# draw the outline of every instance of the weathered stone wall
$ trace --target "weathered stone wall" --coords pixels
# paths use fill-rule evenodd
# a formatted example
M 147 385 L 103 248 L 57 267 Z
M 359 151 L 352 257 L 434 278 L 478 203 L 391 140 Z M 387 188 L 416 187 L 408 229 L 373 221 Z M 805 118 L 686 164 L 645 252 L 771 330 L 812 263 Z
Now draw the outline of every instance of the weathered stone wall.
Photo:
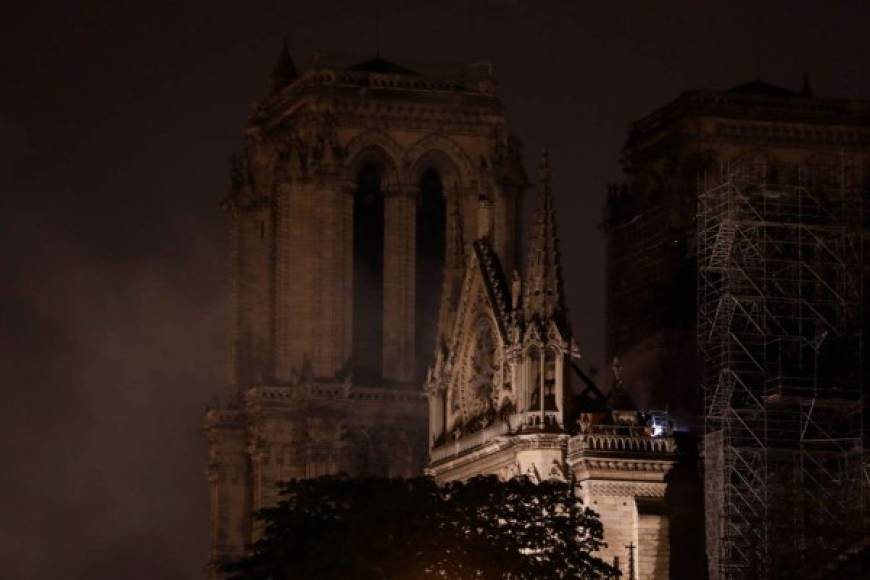
M 464 272 L 464 258 L 477 235 L 479 197 L 494 199 L 492 242 L 506 264 L 513 264 L 520 200 L 526 184 L 517 142 L 507 133 L 503 110 L 491 82 L 471 82 L 465 73 L 452 80 L 321 68 L 309 70 L 254 108 L 245 133 L 245 151 L 233 164 L 233 189 L 224 204 L 229 217 L 231 294 L 229 320 L 230 355 L 228 383 L 237 394 L 233 403 L 208 412 L 205 423 L 213 466 L 210 470 L 213 520 L 211 564 L 240 555 L 256 534 L 249 513 L 276 501 L 280 481 L 343 471 L 352 475 L 412 476 L 421 473 L 426 456 L 427 416 L 419 385 L 414 384 L 415 360 L 416 225 L 420 178 L 427 169 L 439 174 L 448 208 L 444 280 L 440 311 L 424 315 L 441 324 L 439 334 L 447 333 L 455 288 Z M 384 204 L 384 282 L 382 384 L 358 386 L 352 378 L 354 241 L 353 205 L 357 174 L 368 163 L 379 168 Z
M 239 420 L 238 413 L 230 411 L 212 411 L 210 419 L 210 428 L 208 432 L 209 455 L 207 472 L 210 490 L 211 548 L 209 562 L 210 575 L 214 575 L 217 565 L 229 559 L 237 558 L 244 554 L 247 539 L 250 533 L 250 479 L 246 432 Z
M 612 564 L 617 557 L 622 573 L 627 576 L 630 558 L 634 558 L 634 569 L 637 580 L 667 580 L 669 576 L 669 532 L 668 517 L 664 507 L 664 495 L 666 484 L 653 482 L 631 481 L 631 475 L 627 474 L 622 481 L 587 480 L 580 482 L 580 495 L 585 505 L 597 513 L 604 527 L 604 538 L 607 546 L 598 552 L 598 556 Z
M 669 578 L 670 551 L 669 540 L 669 519 L 665 513 L 645 512 L 642 507 L 638 505 L 637 540 L 637 563 L 638 580 L 653 580 Z
M 495 246 L 508 264 L 513 264 L 519 200 L 525 181 L 516 153 L 506 158 L 504 120 L 494 97 L 476 106 L 458 101 L 444 102 L 438 94 L 430 104 L 417 93 L 409 96 L 407 111 L 418 109 L 421 116 L 399 118 L 389 114 L 393 106 L 381 106 L 374 91 L 362 103 L 356 94 L 324 106 L 312 92 L 293 104 L 291 113 L 276 105 L 272 122 L 252 124 L 248 130 L 248 145 L 241 171 L 243 182 L 227 202 L 234 216 L 235 249 L 233 275 L 239 291 L 234 307 L 239 336 L 233 356 L 239 368 L 233 378 L 243 384 L 255 375 L 286 380 L 308 363 L 315 377 L 332 378 L 344 369 L 349 359 L 352 315 L 352 192 L 356 172 L 367 162 L 380 167 L 385 199 L 385 303 L 383 373 L 387 379 L 402 383 L 410 381 L 414 364 L 414 289 L 415 224 L 419 177 L 429 168 L 440 175 L 449 204 L 458 208 L 447 220 L 461 220 L 462 245 L 468 245 L 476 238 L 477 198 L 483 193 L 496 199 Z M 245 290 L 248 286 L 268 294 L 260 272 L 253 273 L 254 264 L 264 267 L 276 283 L 269 299 Z M 260 307 L 271 310 L 273 330 L 266 333 L 260 320 Z M 262 256 L 251 253 L 262 238 L 269 243 Z M 272 351 L 270 361 L 252 351 L 263 348 Z M 256 326 L 256 337 L 251 337 L 250 326 Z M 447 247 L 447 255 L 462 250 Z M 455 244 L 457 239 L 448 237 L 448 246 Z M 265 239 L 260 226 L 266 221 Z

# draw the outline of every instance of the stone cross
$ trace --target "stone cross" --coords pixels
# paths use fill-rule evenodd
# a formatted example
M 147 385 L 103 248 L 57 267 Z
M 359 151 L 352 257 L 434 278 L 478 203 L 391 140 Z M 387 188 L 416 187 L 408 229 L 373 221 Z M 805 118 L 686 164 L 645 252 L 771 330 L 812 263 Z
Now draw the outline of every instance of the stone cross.
M 632 542 L 625 547 L 629 550 L 628 563 L 628 580 L 636 580 L 634 558 L 634 554 L 636 547 Z

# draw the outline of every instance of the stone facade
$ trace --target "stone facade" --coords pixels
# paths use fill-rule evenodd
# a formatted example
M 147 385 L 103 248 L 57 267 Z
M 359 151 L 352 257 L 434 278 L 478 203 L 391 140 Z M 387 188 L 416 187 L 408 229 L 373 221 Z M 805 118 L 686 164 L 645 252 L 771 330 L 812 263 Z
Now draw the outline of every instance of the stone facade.
M 230 225 L 229 397 L 209 410 L 203 421 L 209 448 L 212 536 L 209 570 L 214 578 L 220 562 L 242 555 L 256 535 L 250 513 L 275 501 L 281 481 L 343 471 L 353 475 L 411 476 L 421 472 L 426 456 L 426 401 L 420 389 L 422 369 L 431 362 L 434 348 L 449 332 L 472 241 L 485 228 L 493 254 L 509 268 L 513 267 L 520 201 L 526 184 L 517 140 L 510 135 L 488 65 L 431 73 L 409 70 L 379 58 L 346 68 L 319 60 L 300 74 L 285 48 L 274 70 L 271 96 L 254 106 L 245 133 L 245 150 L 233 162 L 231 193 L 224 202 Z M 363 276 L 373 276 L 374 283 L 362 284 Z M 426 228 L 428 238 L 421 238 L 418 229 Z M 419 209 L 432 207 L 432 217 Z
M 569 440 L 567 460 L 575 480 L 580 486 L 580 495 L 586 505 L 599 513 L 605 532 L 607 547 L 601 550 L 600 556 L 609 561 L 619 561 L 624 572 L 629 571 L 629 559 L 634 558 L 632 564 L 637 578 L 643 580 L 669 578 L 670 554 L 669 516 L 665 500 L 667 485 L 665 478 L 674 463 L 675 446 L 666 429 L 656 437 L 651 435 L 649 425 L 641 425 L 638 417 L 634 412 L 615 420 L 606 413 L 589 413 L 595 419 Z M 581 421 L 588 415 L 582 412 Z
M 537 481 L 554 478 L 574 482 L 584 503 L 600 514 L 607 546 L 598 555 L 620 567 L 628 578 L 669 579 L 669 522 L 664 500 L 667 485 L 665 478 L 675 461 L 675 447 L 667 422 L 641 416 L 625 393 L 619 379 L 607 399 L 591 384 L 577 396 L 572 389 L 572 360 L 580 357 L 564 315 L 558 248 L 547 158 L 541 166 L 537 211 L 523 279 L 514 272 L 510 286 L 487 234 L 475 241 L 466 272 L 452 330 L 428 375 L 430 462 L 426 471 L 439 481 L 460 480 L 483 474 L 495 474 L 504 479 L 523 474 Z
M 723 91 L 688 91 L 631 125 L 622 156 L 627 183 L 611 188 L 605 214 L 607 285 L 607 353 L 623 360 L 626 388 L 649 405 L 669 408 L 704 439 L 700 443 L 704 491 L 695 470 L 684 470 L 684 492 L 673 512 L 672 533 L 695 577 L 706 567 L 710 578 L 774 576 L 798 566 L 811 576 L 811 567 L 857 539 L 861 507 L 859 458 L 870 434 L 866 384 L 870 330 L 867 253 L 867 177 L 870 173 L 870 101 L 814 96 L 807 78 L 799 92 L 757 80 Z M 709 193 L 718 183 L 731 180 L 754 184 L 751 194 L 733 189 L 712 203 Z M 809 459 L 819 441 L 828 441 L 823 460 Z M 823 436 L 806 436 L 809 415 Z M 850 238 L 848 245 L 825 240 L 831 234 Z M 792 233 L 813 229 L 811 244 Z M 802 473 L 824 462 L 823 475 Z M 703 496 L 705 505 L 692 507 L 691 496 Z M 819 409 L 823 399 L 828 411 L 806 414 L 803 409 Z M 811 282 L 788 285 L 790 275 Z M 863 279 L 859 275 L 862 244 L 864 260 Z M 827 498 L 836 498 L 837 509 L 828 508 Z M 863 429 L 855 410 L 863 408 Z M 689 554 L 707 554 L 705 563 Z M 739 384 L 749 395 L 728 387 Z M 813 356 L 802 354 L 810 343 Z
M 573 360 L 580 356 L 565 318 L 549 168 L 543 164 L 537 211 L 524 276 L 517 274 L 517 228 L 526 181 L 517 140 L 509 134 L 489 66 L 473 66 L 444 74 L 413 71 L 378 58 L 346 68 L 319 60 L 300 74 L 285 48 L 273 73 L 271 96 L 252 107 L 244 152 L 233 161 L 232 190 L 224 203 L 230 224 L 229 396 L 205 413 L 212 526 L 209 576 L 219 578 L 219 563 L 242 556 L 258 533 L 250 514 L 277 501 L 281 481 L 340 472 L 356 475 L 412 476 L 424 469 L 428 421 L 429 473 L 441 482 L 485 473 L 576 481 L 584 501 L 602 515 L 608 547 L 600 554 L 640 578 L 668 577 L 668 520 L 662 501 L 675 448 L 667 432 L 657 434 L 623 397 L 605 398 L 590 384 L 581 396 L 573 394 Z
M 701 417 L 696 364 L 696 296 L 698 269 L 696 243 L 697 192 L 704 187 L 704 175 L 717 176 L 724 166 L 763 164 L 771 169 L 771 176 L 783 178 L 798 165 L 809 173 L 840 167 L 842 163 L 859 165 L 866 176 L 870 167 L 870 101 L 823 98 L 814 95 L 806 78 L 802 90 L 794 91 L 757 80 L 722 91 L 689 91 L 630 125 L 621 160 L 627 183 L 611 187 L 603 221 L 606 238 L 606 341 L 608 358 L 619 357 L 625 367 L 625 387 L 631 392 L 645 397 L 645 404 Z

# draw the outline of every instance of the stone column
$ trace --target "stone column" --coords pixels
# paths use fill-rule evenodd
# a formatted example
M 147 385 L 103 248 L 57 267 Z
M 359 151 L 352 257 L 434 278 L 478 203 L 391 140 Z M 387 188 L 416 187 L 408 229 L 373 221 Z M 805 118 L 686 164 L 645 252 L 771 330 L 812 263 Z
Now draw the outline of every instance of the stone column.
M 523 418 L 526 423 L 534 420 L 529 414 L 532 413 L 532 403 L 534 396 L 534 390 L 539 389 L 539 385 L 535 383 L 534 379 L 535 375 L 535 367 L 539 364 L 538 360 L 530 354 L 535 351 L 526 349 L 523 355 L 523 362 L 524 370 L 523 375 L 525 386 L 525 408 L 527 416 Z
M 669 546 L 669 520 L 663 498 L 637 498 L 637 564 L 638 580 L 656 580 L 669 578 L 670 551 Z
M 248 449 L 251 467 L 251 508 L 254 513 L 266 506 L 263 496 L 267 481 L 266 472 L 268 464 L 268 452 L 260 446 L 250 446 Z
M 433 389 L 429 389 L 427 393 L 428 405 L 429 440 L 429 447 L 430 449 L 434 448 L 434 444 L 437 437 L 436 433 L 438 429 L 437 420 L 437 413 L 436 406 L 437 392 Z
M 564 366 L 565 356 L 561 351 L 556 351 L 555 358 L 555 397 L 558 414 L 557 419 L 560 427 L 564 427 L 565 403 L 564 398 Z
M 317 199 L 312 251 L 314 258 L 314 276 L 313 309 L 314 321 L 312 325 L 313 341 L 312 366 L 315 377 L 333 378 L 346 366 L 350 350 L 349 339 L 352 322 L 351 309 L 352 293 L 353 227 L 352 200 L 345 187 L 334 179 L 329 179 L 318 185 L 314 194 Z
M 382 373 L 387 381 L 406 383 L 413 379 L 414 358 L 415 270 L 416 244 L 416 197 L 410 188 L 404 187 L 385 192 L 384 270 L 384 308 Z
M 539 352 L 539 378 L 538 385 L 535 385 L 539 392 L 540 416 L 540 424 L 542 428 L 546 425 L 546 408 L 545 391 L 546 371 L 546 367 L 545 363 L 546 359 L 546 347 L 542 347 Z
M 230 276 L 229 300 L 227 322 L 228 332 L 227 385 L 241 386 L 242 382 L 240 377 L 238 360 L 239 352 L 238 346 L 239 334 L 239 282 L 240 277 L 239 264 L 239 209 L 233 201 L 227 209 L 229 217 L 229 244 L 228 267 Z
M 245 450 L 245 430 L 234 411 L 214 410 L 206 416 L 205 427 L 209 448 L 208 478 L 210 491 L 211 525 L 211 540 L 209 570 L 209 578 L 222 578 L 218 571 L 218 566 L 225 561 L 242 557 L 249 537 L 250 512 L 247 461 Z
M 511 379 L 515 395 L 516 409 L 517 413 L 524 413 L 527 408 L 527 398 L 525 373 L 521 370 L 522 358 L 518 354 L 510 364 Z
M 353 277 L 354 267 L 353 230 L 354 226 L 353 219 L 353 199 L 354 185 L 346 183 L 341 188 L 340 205 L 341 234 L 339 238 L 340 250 L 340 262 L 341 274 L 343 282 L 341 288 L 342 295 L 340 303 L 342 310 L 341 336 L 342 346 L 341 351 L 343 359 L 342 364 L 348 364 L 352 355 L 353 329 Z M 337 335 L 336 340 L 340 339 Z
M 298 181 L 291 184 L 282 184 L 278 186 L 276 242 L 275 334 L 276 338 L 275 374 L 278 381 L 287 381 L 300 371 L 306 358 L 310 358 L 314 352 L 311 337 L 314 324 L 314 269 L 319 245 L 316 236 L 315 194 L 307 182 Z
M 237 274 L 234 282 L 237 322 L 237 334 L 235 344 L 236 372 L 240 386 L 268 381 L 272 375 L 272 319 L 271 315 L 272 289 L 272 205 L 264 199 L 238 209 L 235 248 L 237 255 Z
M 445 396 L 445 392 L 443 388 L 430 388 L 427 393 L 429 404 L 429 448 L 433 449 L 435 442 L 444 431 L 445 427 L 444 420 Z
M 291 304 L 289 299 L 291 259 L 290 255 L 291 231 L 290 205 L 291 199 L 291 184 L 283 183 L 276 187 L 275 216 L 275 289 L 273 322 L 275 351 L 274 359 L 275 365 L 274 375 L 279 382 L 289 381 L 291 362 L 290 335 L 291 331 L 289 321 Z

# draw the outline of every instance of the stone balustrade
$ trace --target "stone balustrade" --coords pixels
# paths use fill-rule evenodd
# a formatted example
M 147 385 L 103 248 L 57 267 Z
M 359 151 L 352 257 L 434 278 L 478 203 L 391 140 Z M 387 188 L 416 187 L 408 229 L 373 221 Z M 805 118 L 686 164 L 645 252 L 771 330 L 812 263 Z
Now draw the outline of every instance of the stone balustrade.
M 378 387 L 369 387 L 351 386 L 345 383 L 322 383 L 312 382 L 297 385 L 285 386 L 256 386 L 250 388 L 247 395 L 248 399 L 254 399 L 274 401 L 287 401 L 306 398 L 325 399 L 338 399 L 403 402 L 423 402 L 423 395 L 420 391 L 395 389 Z
M 593 427 L 588 432 L 579 434 L 571 438 L 569 442 L 569 454 L 591 451 L 641 453 L 673 453 L 676 447 L 673 437 L 653 437 L 646 427 L 617 427 L 597 428 Z

